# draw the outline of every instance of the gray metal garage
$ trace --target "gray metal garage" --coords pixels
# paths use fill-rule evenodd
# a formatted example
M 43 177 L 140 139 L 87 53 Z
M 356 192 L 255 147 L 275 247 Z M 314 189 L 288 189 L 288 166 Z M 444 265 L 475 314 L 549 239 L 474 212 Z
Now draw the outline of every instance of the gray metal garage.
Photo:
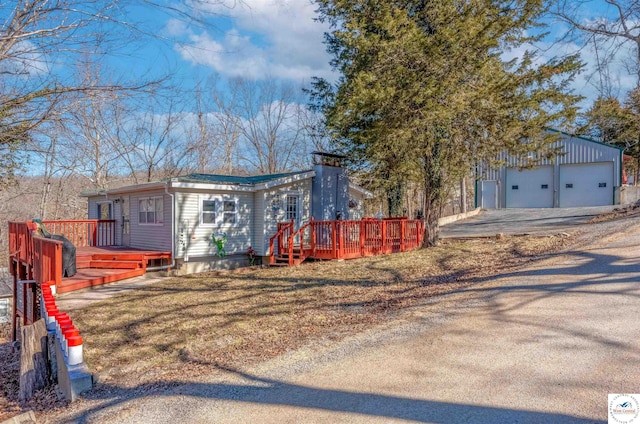
M 498 169 L 479 166 L 478 177 L 476 187 L 476 206 L 488 209 L 493 208 L 535 208 L 599 206 L 616 204 L 616 192 L 620 189 L 622 178 L 622 149 L 585 138 L 555 131 L 561 136 L 555 144 L 564 153 L 553 158 L 543 160 L 538 167 L 527 169 L 521 169 L 518 159 L 506 155 L 502 158 L 506 165 Z

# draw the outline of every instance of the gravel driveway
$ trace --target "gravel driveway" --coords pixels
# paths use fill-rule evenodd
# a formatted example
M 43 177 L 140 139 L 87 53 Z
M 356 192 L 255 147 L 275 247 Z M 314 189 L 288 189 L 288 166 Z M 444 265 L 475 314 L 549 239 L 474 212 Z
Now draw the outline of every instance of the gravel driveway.
M 441 227 L 440 236 L 444 238 L 494 236 L 499 233 L 508 235 L 554 233 L 568 231 L 586 223 L 597 215 L 608 212 L 620 206 L 600 206 L 602 207 L 518 209 L 500 209 L 484 210 L 476 216 Z
M 108 423 L 241 422 L 281 423 L 380 423 L 399 422 L 476 423 L 521 422 L 586 423 L 607 421 L 607 393 L 639 393 L 640 329 L 636 322 L 640 312 L 640 217 L 625 221 L 626 232 L 602 237 L 597 245 L 573 251 L 433 300 L 380 328 L 335 344 L 328 341 L 292 353 L 249 370 L 220 370 L 220 374 L 204 376 L 201 381 L 123 388 L 100 400 L 94 398 L 92 407 L 60 421 Z

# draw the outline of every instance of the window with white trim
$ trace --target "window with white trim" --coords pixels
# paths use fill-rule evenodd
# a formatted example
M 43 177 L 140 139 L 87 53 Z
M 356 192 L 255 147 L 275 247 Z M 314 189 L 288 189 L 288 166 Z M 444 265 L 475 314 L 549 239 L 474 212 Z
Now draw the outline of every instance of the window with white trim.
M 238 224 L 238 214 L 239 208 L 237 199 L 233 199 L 213 198 L 210 197 L 206 198 L 201 198 L 200 205 L 200 224 L 204 226 L 232 226 Z
M 218 201 L 211 199 L 203 199 L 201 207 L 202 207 L 201 212 L 201 223 L 206 224 L 216 224 L 217 206 Z
M 146 198 L 139 199 L 139 225 L 159 225 L 163 223 L 163 197 L 150 197 Z

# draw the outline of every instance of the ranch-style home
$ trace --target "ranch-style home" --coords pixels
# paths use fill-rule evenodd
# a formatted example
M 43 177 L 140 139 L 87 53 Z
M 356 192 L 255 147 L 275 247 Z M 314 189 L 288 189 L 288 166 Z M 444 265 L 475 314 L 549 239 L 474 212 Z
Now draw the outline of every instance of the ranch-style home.
M 550 158 L 542 158 L 536 167 L 522 169 L 529 158 L 535 159 L 535 153 L 530 153 L 528 158 L 519 158 L 504 154 L 501 159 L 504 164 L 500 167 L 479 166 L 476 181 L 476 206 L 486 209 L 503 208 L 553 208 L 614 205 L 620 203 L 620 191 L 623 181 L 623 153 L 621 148 L 582 137 L 576 136 L 550 129 L 549 131 L 557 134 L 558 138 L 554 146 L 562 153 Z
M 269 240 L 279 229 L 279 223 L 292 222 L 296 229 L 308 221 L 357 220 L 364 217 L 364 199 L 372 197 L 371 193 L 349 181 L 347 170 L 340 165 L 340 156 L 316 153 L 316 163 L 311 170 L 267 175 L 247 176 L 232 176 L 205 174 L 189 174 L 162 181 L 82 194 L 88 198 L 88 219 L 115 220 L 115 246 L 172 252 L 173 261 L 171 268 L 183 274 L 237 266 L 247 263 L 247 252 L 252 248 L 259 259 L 270 255 Z M 222 257 L 216 241 L 221 241 L 225 252 Z

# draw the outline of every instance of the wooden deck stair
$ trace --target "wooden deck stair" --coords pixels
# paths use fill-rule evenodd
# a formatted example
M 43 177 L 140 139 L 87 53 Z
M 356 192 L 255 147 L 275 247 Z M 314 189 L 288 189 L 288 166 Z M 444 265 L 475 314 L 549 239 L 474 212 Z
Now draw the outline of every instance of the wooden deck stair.
M 77 273 L 72 277 L 63 278 L 57 289 L 58 293 L 64 293 L 114 282 L 143 275 L 146 273 L 149 261 L 155 259 L 170 259 L 170 254 L 167 252 L 162 252 L 142 251 L 138 252 L 132 251 L 102 251 L 79 252 L 76 257 L 76 263 Z
M 299 245 L 295 245 L 293 248 L 293 255 L 292 253 L 293 260 L 293 264 L 297 265 L 303 262 L 307 258 L 308 257 L 304 255 L 304 250 L 310 251 L 310 246 L 304 246 L 304 249 Z M 289 259 L 288 254 L 283 254 L 279 255 L 275 255 L 275 262 L 269 265 L 274 266 L 289 266 Z

